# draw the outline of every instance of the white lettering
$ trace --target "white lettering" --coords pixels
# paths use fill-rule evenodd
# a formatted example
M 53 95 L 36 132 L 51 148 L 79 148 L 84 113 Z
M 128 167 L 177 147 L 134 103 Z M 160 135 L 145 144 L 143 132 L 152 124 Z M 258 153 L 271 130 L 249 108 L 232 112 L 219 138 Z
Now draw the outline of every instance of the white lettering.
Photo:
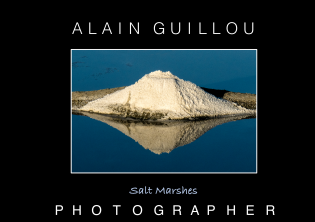
M 272 215 L 275 215 L 274 209 L 276 208 L 272 205 L 267 205 L 266 208 L 266 215 L 268 215 L 268 212 L 271 211 L 272 211 Z M 271 207 L 273 209 L 268 209 Z
M 232 211 L 233 213 L 234 216 L 235 214 L 235 205 L 233 205 L 233 209 L 229 209 L 229 205 L 227 205 L 227 215 L 229 215 L 229 211 Z
M 142 211 L 142 209 L 141 205 L 136 205 L 133 207 L 133 211 L 134 215 L 139 216 L 137 215 L 141 215 Z M 140 213 L 136 214 L 135 211 L 135 207 L 140 207 Z
M 236 33 L 237 31 L 237 27 L 236 23 L 232 22 L 229 22 L 226 27 L 227 32 L 232 35 Z M 228 28 L 230 24 L 234 24 L 236 29 L 235 32 L 231 33 L 232 32 L 229 32 Z
M 61 205 L 56 205 L 56 211 L 55 212 L 57 216 L 58 212 L 63 210 L 63 206 Z
M 118 207 L 121 207 L 121 205 L 113 205 L 113 207 L 116 207 L 116 215 L 118 215 Z
M 248 205 L 246 206 L 247 210 L 247 215 L 254 215 L 254 213 L 251 214 L 251 213 L 248 212 L 251 211 L 253 212 L 254 209 L 250 209 L 249 207 L 254 207 L 254 205 Z
M 180 216 L 181 214 L 181 206 L 179 205 L 173 205 L 173 215 L 175 215 L 175 211 L 178 211 Z M 174 209 L 177 207 L 178 207 L 178 209 Z
M 173 28 L 173 22 L 171 22 L 171 31 L 172 33 L 177 35 L 178 34 L 179 34 L 181 30 L 181 25 L 179 21 L 179 31 L 176 33 L 174 33 Z
M 154 213 L 157 215 L 163 215 L 163 208 L 161 205 L 156 205 L 154 209 Z M 156 209 L 157 207 L 161 207 L 162 209 L 159 209 L 159 214 L 157 214 Z
M 164 34 L 164 24 L 162 22 L 158 22 L 154 24 L 154 31 L 155 33 L 161 35 L 159 34 Z M 162 29 L 162 32 L 158 33 L 157 33 L 155 28 L 158 23 L 162 24 L 163 28 L 159 28 L 161 30 Z
M 222 34 L 220 33 L 216 33 L 215 30 L 215 22 L 213 22 L 213 34 Z
M 209 205 L 207 206 L 208 210 L 207 215 L 209 215 L 209 211 L 213 211 L 215 210 L 215 206 L 213 205 Z M 210 210 L 210 206 L 212 209 Z
M 97 215 L 96 216 L 100 214 L 102 210 L 100 206 L 99 205 L 95 205 L 92 207 L 92 211 L 93 215 Z M 94 212 L 94 208 L 97 207 L 99 208 L 99 213 L 97 214 Z
M 131 27 L 133 27 L 133 29 L 137 32 L 135 33 L 139 34 L 139 21 L 137 24 L 137 29 L 135 28 L 131 22 L 130 23 L 130 35 L 131 33 Z
M 254 30 L 254 22 L 252 22 L 252 29 L 250 33 L 247 32 L 246 27 L 246 22 L 244 22 L 244 32 L 248 35 L 252 34 Z
M 192 210 L 191 215 L 195 212 L 197 212 L 197 215 L 199 215 L 198 209 L 197 208 L 195 204 Z
M 78 209 L 75 208 L 75 205 L 73 205 L 73 215 L 75 215 L 75 211 L 79 211 L 79 215 L 81 215 L 81 206 L 80 204 Z
M 199 22 L 199 34 L 208 34 L 206 33 L 201 33 L 201 22 Z
M 91 23 L 89 21 L 89 34 L 98 34 L 96 33 L 91 33 Z
M 79 23 L 77 22 L 72 33 L 73 35 L 74 32 L 79 30 L 81 35 L 82 33 L 82 32 L 80 28 Z M 78 26 L 78 29 L 75 28 Z
M 110 31 L 111 35 L 112 34 L 111 30 L 107 21 L 106 23 L 103 30 L 102 34 L 104 34 L 105 31 Z M 106 26 L 108 26 L 108 29 L 106 29 Z

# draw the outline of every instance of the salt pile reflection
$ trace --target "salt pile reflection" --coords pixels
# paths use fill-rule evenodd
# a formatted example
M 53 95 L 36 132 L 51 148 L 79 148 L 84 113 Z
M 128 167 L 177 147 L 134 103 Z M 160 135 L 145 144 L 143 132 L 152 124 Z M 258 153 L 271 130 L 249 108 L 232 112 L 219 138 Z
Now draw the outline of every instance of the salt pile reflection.
M 140 144 L 140 145 L 156 154 L 169 153 L 176 148 L 191 143 L 208 131 L 213 128 L 224 123 L 249 118 L 255 118 L 255 116 L 247 115 L 231 116 L 227 117 L 213 118 L 205 120 L 193 121 L 186 120 L 168 121 L 142 121 L 130 119 L 109 116 L 103 114 L 99 114 L 81 111 L 77 111 L 72 114 L 87 116 L 91 118 L 105 123 L 120 131 Z

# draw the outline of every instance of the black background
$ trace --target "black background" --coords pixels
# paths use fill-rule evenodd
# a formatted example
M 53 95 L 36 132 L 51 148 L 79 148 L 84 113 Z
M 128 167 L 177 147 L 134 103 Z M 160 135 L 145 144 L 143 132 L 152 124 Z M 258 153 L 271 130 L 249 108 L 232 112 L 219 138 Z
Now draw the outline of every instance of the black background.
M 179 217 L 172 215 L 172 205 L 181 205 L 183 215 L 193 219 L 210 219 L 215 216 L 225 219 L 232 216 L 228 216 L 226 211 L 227 205 L 236 205 L 236 217 L 243 216 L 250 220 L 253 216 L 246 216 L 246 205 L 254 205 L 254 215 L 266 218 L 266 205 L 274 205 L 276 216 L 269 215 L 268 219 L 285 215 L 285 204 L 288 196 L 285 190 L 281 170 L 278 162 L 279 158 L 275 149 L 279 145 L 272 132 L 268 127 L 267 114 L 264 110 L 268 95 L 263 84 L 266 70 L 270 70 L 270 48 L 267 48 L 271 38 L 268 31 L 263 23 L 256 21 L 246 21 L 250 32 L 251 22 L 254 22 L 254 32 L 250 35 L 244 34 L 244 21 L 234 21 L 238 26 L 237 34 L 229 35 L 226 31 L 226 26 L 229 21 L 202 21 L 202 32 L 208 32 L 204 35 L 199 34 L 199 22 L 189 21 L 191 29 L 188 36 L 188 22 L 181 21 L 182 32 L 176 36 L 170 32 L 170 22 L 163 22 L 166 34 L 158 35 L 154 33 L 153 26 L 158 21 L 121 21 L 122 29 L 122 34 L 118 35 L 118 21 L 110 21 L 95 22 L 91 21 L 91 31 L 98 34 L 89 34 L 89 22 L 69 21 L 63 31 L 64 36 L 59 40 L 65 43 L 61 48 L 65 68 L 62 72 L 64 76 L 68 76 L 68 81 L 62 96 L 64 105 L 63 116 L 68 117 L 68 127 L 63 121 L 64 133 L 64 140 L 52 141 L 56 143 L 54 153 L 54 169 L 47 182 L 53 187 L 47 198 L 49 198 L 49 205 L 47 213 L 56 219 L 66 217 L 79 219 L 88 217 L 92 219 L 105 219 L 112 217 L 119 219 L 160 218 Z M 258 174 L 71 174 L 71 87 L 71 49 L 257 49 L 258 86 L 257 90 L 258 106 L 257 130 Z M 132 195 L 128 193 L 132 187 L 144 188 L 145 186 L 153 189 L 157 187 L 174 188 L 196 188 L 198 194 L 152 194 Z M 129 22 L 133 22 L 135 26 L 139 22 L 140 26 L 140 34 L 133 33 L 129 34 Z M 100 216 L 93 216 L 91 211 L 93 204 L 102 206 L 102 212 Z M 162 205 L 164 210 L 164 216 L 156 216 L 153 211 L 155 205 Z M 142 205 L 143 213 L 139 216 L 133 215 L 132 210 L 133 205 Z M 81 216 L 72 214 L 73 205 L 82 207 Z M 76 33 L 72 34 L 76 22 L 79 22 L 83 34 Z M 113 34 L 106 33 L 102 35 L 103 27 L 108 22 Z M 63 205 L 64 210 L 55 217 L 55 205 Z M 215 205 L 216 210 L 207 216 L 207 205 Z M 199 215 L 189 216 L 194 205 L 198 207 Z M 212 23 L 215 22 L 216 32 L 221 32 L 221 35 L 212 35 Z M 115 216 L 115 208 L 111 205 L 121 205 L 118 216 Z M 176 28 L 177 22 L 172 22 Z M 266 87 L 272 87 L 271 83 Z

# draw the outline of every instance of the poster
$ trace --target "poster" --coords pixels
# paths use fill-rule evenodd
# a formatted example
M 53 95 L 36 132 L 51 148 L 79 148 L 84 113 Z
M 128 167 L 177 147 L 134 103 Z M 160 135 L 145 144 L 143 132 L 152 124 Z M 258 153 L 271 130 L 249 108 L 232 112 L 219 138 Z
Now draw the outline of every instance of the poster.
M 237 217 L 241 216 L 274 217 L 282 212 L 277 182 L 268 180 L 269 176 L 273 174 L 273 165 L 268 164 L 269 147 L 260 138 L 258 132 L 265 130 L 258 128 L 258 85 L 259 67 L 263 66 L 261 59 L 266 53 L 260 42 L 260 23 L 255 21 L 245 22 L 143 22 L 77 22 L 70 22 L 67 32 L 70 47 L 62 52 L 68 53 L 69 77 L 69 147 L 62 151 L 62 164 L 56 173 L 56 178 L 62 178 L 57 194 L 52 197 L 52 209 L 56 218 L 72 218 L 107 219 L 108 217 L 120 219 L 146 218 L 177 218 L 186 217 L 199 220 L 215 218 Z M 153 151 L 144 145 L 139 132 L 140 126 L 134 123 L 129 136 L 122 130 L 126 125 L 113 126 L 107 122 L 96 120 L 91 117 L 74 115 L 71 109 L 72 91 L 87 91 L 133 85 L 145 75 L 157 70 L 169 71 L 174 75 L 201 87 L 253 94 L 257 95 L 257 113 L 255 118 L 228 121 L 220 123 L 197 135 L 196 139 L 179 146 L 173 145 L 169 151 Z M 159 129 L 154 126 L 150 134 L 155 133 L 162 141 L 164 134 L 158 135 Z M 242 121 L 248 123 L 245 130 L 239 125 Z M 173 144 L 182 139 L 182 134 Z M 162 147 L 171 144 L 162 142 Z M 104 134 L 98 130 L 108 130 Z M 221 136 L 226 132 L 226 137 Z

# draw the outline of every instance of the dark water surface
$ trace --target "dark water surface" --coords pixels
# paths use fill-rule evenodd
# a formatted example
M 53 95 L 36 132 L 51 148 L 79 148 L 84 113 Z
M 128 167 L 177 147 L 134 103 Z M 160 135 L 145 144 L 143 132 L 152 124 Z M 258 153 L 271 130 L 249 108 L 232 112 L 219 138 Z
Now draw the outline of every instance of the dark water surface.
M 120 120 L 100 115 L 85 116 L 72 114 L 72 135 L 71 160 L 72 172 L 228 172 L 256 172 L 256 118 L 244 119 L 224 118 L 194 122 L 177 121 L 176 123 L 158 124 Z M 72 91 L 96 90 L 100 89 L 131 85 L 146 74 L 156 70 L 169 71 L 180 78 L 190 81 L 200 86 L 241 92 L 256 93 L 256 51 L 252 50 L 157 50 L 141 50 L 137 51 L 123 50 L 72 50 Z

